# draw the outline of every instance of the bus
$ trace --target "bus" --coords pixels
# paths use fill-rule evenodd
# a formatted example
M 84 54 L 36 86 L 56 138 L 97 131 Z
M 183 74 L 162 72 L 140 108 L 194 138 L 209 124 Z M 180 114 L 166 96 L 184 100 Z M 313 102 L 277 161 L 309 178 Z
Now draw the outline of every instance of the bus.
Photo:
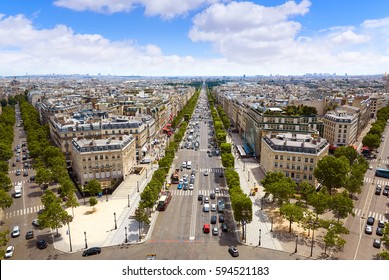
M 375 176 L 380 177 L 388 178 L 389 180 L 389 170 L 380 168 L 377 168 L 375 174 Z
M 170 192 L 168 191 L 164 191 L 166 192 L 162 192 L 160 197 L 158 201 L 157 210 L 160 211 L 165 211 L 170 201 L 172 196 Z

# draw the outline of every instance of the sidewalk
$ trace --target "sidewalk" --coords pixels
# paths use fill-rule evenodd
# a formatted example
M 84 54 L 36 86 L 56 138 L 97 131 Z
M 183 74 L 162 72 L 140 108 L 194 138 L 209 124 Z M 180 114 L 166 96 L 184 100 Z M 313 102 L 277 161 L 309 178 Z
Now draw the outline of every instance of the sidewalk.
M 74 213 L 74 221 L 69 224 L 70 232 L 67 225 L 58 230 L 59 236 L 55 237 L 55 230 L 53 233 L 54 247 L 59 250 L 66 252 L 73 252 L 80 251 L 95 246 L 101 247 L 124 244 L 127 236 L 127 243 L 136 243 L 140 242 L 138 226 L 138 221 L 129 217 L 132 217 L 139 202 L 140 198 L 140 194 L 151 179 L 153 171 L 157 169 L 158 165 L 148 164 L 147 167 L 147 175 L 145 171 L 140 175 L 133 174 L 127 177 L 109 198 L 104 195 L 99 198 L 96 206 L 83 205 L 83 200 L 80 201 L 80 206 L 73 209 L 70 208 L 66 211 L 71 215 Z M 154 211 L 151 216 L 151 220 L 157 219 L 158 211 Z M 142 242 L 148 238 L 142 237 Z
M 248 246 L 258 246 L 270 249 L 293 253 L 295 253 L 296 247 L 296 232 L 299 230 L 297 241 L 297 253 L 301 259 L 310 258 L 311 248 L 311 235 L 308 237 L 306 232 L 302 232 L 297 228 L 296 224 L 292 224 L 292 233 L 289 233 L 289 226 L 288 222 L 281 218 L 277 212 L 275 205 L 267 203 L 263 198 L 264 192 L 260 184 L 260 180 L 265 177 L 265 173 L 260 166 L 256 159 L 252 158 L 246 158 L 242 159 L 235 155 L 235 169 L 239 173 L 242 191 L 250 197 L 253 203 L 252 222 L 246 225 L 246 241 L 242 236 L 242 229 L 238 227 L 238 234 L 239 242 Z M 324 253 L 323 245 L 316 239 L 322 235 L 315 232 L 315 240 L 312 254 L 312 258 L 316 259 L 321 258 L 321 254 Z M 242 146 L 243 142 L 237 133 L 231 133 L 227 137 L 227 142 Z M 249 196 L 251 189 L 254 185 L 260 188 L 255 196 Z

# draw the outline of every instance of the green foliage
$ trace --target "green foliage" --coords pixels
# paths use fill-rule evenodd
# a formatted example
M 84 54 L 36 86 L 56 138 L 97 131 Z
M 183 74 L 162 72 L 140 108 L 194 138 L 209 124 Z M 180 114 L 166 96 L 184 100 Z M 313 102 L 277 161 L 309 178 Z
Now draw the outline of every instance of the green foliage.
M 68 213 L 62 208 L 61 203 L 61 199 L 54 194 L 51 190 L 46 190 L 41 199 L 45 209 L 42 214 L 39 214 L 38 217 L 40 228 L 46 228 L 57 229 L 65 225 L 68 218 Z
M 12 183 L 10 179 L 6 173 L 2 172 L 0 172 L 0 189 L 1 189 L 7 192 L 11 190 L 12 186 Z
M 315 187 L 307 182 L 308 181 L 303 181 L 298 185 L 299 189 L 299 194 L 300 192 L 301 196 L 305 201 L 306 206 L 307 206 L 310 196 L 314 194 L 315 192 Z
M 341 156 L 338 158 L 331 156 L 324 156 L 318 163 L 314 171 L 314 175 L 319 182 L 328 189 L 328 190 L 331 195 L 331 191 L 336 188 L 340 188 L 345 186 L 347 181 L 347 175 L 350 170 L 349 160 L 345 157 Z
M 222 154 L 225 153 L 231 153 L 231 144 L 229 143 L 223 143 L 220 145 L 220 149 Z
M 308 204 L 312 206 L 314 208 L 314 212 L 316 215 L 316 219 L 318 219 L 318 216 L 325 213 L 328 208 L 329 208 L 330 198 L 329 194 L 324 191 L 323 190 L 319 192 L 316 192 L 309 197 Z
M 241 221 L 245 219 L 246 223 L 250 223 L 252 220 L 252 204 L 251 199 L 244 194 L 242 193 L 237 194 L 233 193 L 231 195 L 231 205 L 233 210 L 234 216 L 235 221 Z
M 379 147 L 381 143 L 380 139 L 380 135 L 369 133 L 362 139 L 362 141 L 363 145 L 369 147 L 370 151 L 371 150 L 375 149 Z
M 295 204 L 287 203 L 286 203 L 282 205 L 279 210 L 281 215 L 289 221 L 289 232 L 291 232 L 293 222 L 298 222 L 302 220 L 304 216 L 304 210 L 299 206 Z
M 222 161 L 222 165 L 226 168 L 234 168 L 234 160 L 235 160 L 233 155 L 229 153 L 230 154 L 226 153 L 222 153 L 221 156 Z
M 3 189 L 0 189 L 0 208 L 4 210 L 4 209 L 9 208 L 11 207 L 13 203 L 13 199 L 12 198 L 8 193 L 8 192 Z
M 329 202 L 329 209 L 333 211 L 334 213 L 338 218 L 338 223 L 340 219 L 341 218 L 345 218 L 350 214 L 354 215 L 353 210 L 354 204 L 353 206 L 353 201 L 349 196 L 348 192 L 346 191 L 341 192 L 343 193 L 338 193 L 330 197 Z
M 84 188 L 84 192 L 87 192 L 92 196 L 98 195 L 97 194 L 102 192 L 102 190 L 101 185 L 99 181 L 95 179 L 93 179 L 87 183 Z
M 354 147 L 350 146 L 341 146 L 336 149 L 334 153 L 334 156 L 338 158 L 342 156 L 345 156 L 349 161 L 350 166 L 352 166 L 359 155 L 358 154 Z
M 295 194 L 296 184 L 291 178 L 287 178 L 283 173 L 279 172 L 268 172 L 265 177 L 265 178 L 261 180 L 261 184 L 263 185 L 265 193 L 265 197 L 272 193 L 274 199 L 275 199 L 281 207 L 285 203 L 289 203 L 290 198 Z
M 91 207 L 92 205 L 92 207 L 98 204 L 98 200 L 94 197 L 90 197 L 92 198 L 89 198 L 89 203 Z

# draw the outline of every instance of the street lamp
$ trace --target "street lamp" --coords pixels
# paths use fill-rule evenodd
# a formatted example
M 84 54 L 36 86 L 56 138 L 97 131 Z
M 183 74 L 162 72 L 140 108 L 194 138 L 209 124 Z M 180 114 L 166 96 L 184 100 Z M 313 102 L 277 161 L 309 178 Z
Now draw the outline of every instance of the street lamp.
M 273 218 L 271 218 L 271 227 L 270 232 L 273 232 Z
M 248 169 L 248 181 L 250 181 L 250 173 Z
M 314 238 L 314 234 L 316 223 L 317 222 L 313 222 L 312 225 L 313 225 L 312 228 L 312 236 L 311 247 L 310 256 L 311 258 L 313 254 Z
M 108 192 L 107 188 L 105 188 L 106 200 L 107 203 L 108 201 Z
M 130 207 L 130 195 L 128 195 L 128 207 Z
M 259 229 L 259 239 L 258 246 L 261 246 L 261 229 Z
M 70 229 L 69 222 L 67 223 L 68 227 L 69 240 L 70 248 L 70 252 L 72 252 L 72 247 L 71 238 Z
M 115 229 L 114 227 L 115 231 L 117 228 L 116 215 L 115 211 L 114 213 L 114 219 Z
M 125 227 L 125 243 L 129 242 L 128 241 L 127 236 L 127 227 Z
M 139 192 L 139 181 L 137 181 L 137 192 Z
M 298 236 L 296 233 L 296 240 L 295 249 L 294 253 L 297 253 L 298 240 Z
M 85 245 L 86 250 L 88 247 L 87 242 L 86 231 L 84 231 Z

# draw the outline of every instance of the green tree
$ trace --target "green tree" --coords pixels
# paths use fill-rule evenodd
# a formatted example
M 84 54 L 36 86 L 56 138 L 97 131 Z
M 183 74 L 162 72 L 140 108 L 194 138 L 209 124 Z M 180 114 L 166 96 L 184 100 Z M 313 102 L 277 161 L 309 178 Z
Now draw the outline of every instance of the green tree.
M 350 171 L 349 161 L 346 157 L 342 156 L 338 158 L 331 156 L 324 156 L 318 163 L 314 171 L 314 175 L 321 184 L 326 187 L 329 193 L 331 194 L 332 190 L 336 188 L 344 187 L 346 185 L 348 172 Z
M 368 133 L 362 140 L 363 145 L 369 147 L 369 150 L 371 150 L 375 149 L 379 147 L 381 143 L 380 136 L 376 134 L 374 134 Z
M 68 214 L 62 207 L 61 203 L 61 199 L 54 194 L 51 190 L 46 190 L 41 199 L 45 209 L 42 213 L 38 215 L 38 219 L 40 228 L 47 228 L 56 229 L 57 234 L 58 236 L 58 228 L 62 227 L 66 222 Z
M 89 193 L 92 196 L 98 195 L 97 194 L 102 192 L 102 190 L 101 185 L 99 181 L 95 179 L 93 179 L 87 183 L 84 188 L 84 191 Z
M 5 191 L 7 192 L 11 190 L 12 186 L 11 180 L 10 179 L 6 173 L 2 172 L 0 172 L 0 189 Z
M 350 197 L 357 193 L 360 194 L 364 185 L 364 176 L 366 172 L 366 168 L 367 167 L 362 164 L 357 163 L 353 165 L 352 164 L 349 174 L 348 174 L 346 183 L 345 188 L 349 193 Z
M 94 206 L 98 204 L 98 200 L 94 197 L 90 197 L 92 198 L 89 198 L 89 202 L 90 206 L 94 207 Z
M 357 158 L 359 156 L 357 152 L 354 148 L 353 146 L 341 146 L 336 149 L 334 153 L 334 156 L 338 158 L 342 156 L 345 156 L 349 161 L 350 166 L 352 166 Z
M 222 153 L 221 157 L 222 161 L 222 165 L 227 168 L 234 168 L 235 159 L 233 155 L 229 153 Z
M 48 184 L 52 179 L 52 174 L 50 170 L 43 167 L 41 167 L 37 169 L 36 174 L 35 182 L 39 184 L 40 185 L 44 184 Z
M 0 160 L 3 161 L 7 161 L 11 159 L 13 155 L 13 153 L 9 145 L 5 144 L 4 142 L 0 142 Z
M 329 209 L 332 210 L 337 217 L 338 219 L 338 224 L 340 219 L 341 218 L 345 218 L 350 214 L 354 215 L 353 210 L 354 204 L 353 206 L 353 201 L 349 196 L 347 191 L 343 191 L 342 193 L 338 193 L 330 197 L 329 202 Z
M 79 206 L 79 203 L 77 198 L 74 192 L 72 192 L 67 195 L 67 199 L 64 205 L 67 207 L 71 207 L 72 211 L 72 215 L 74 218 L 74 208 Z
M 314 208 L 314 212 L 316 215 L 316 220 L 318 220 L 318 216 L 325 213 L 325 211 L 329 208 L 330 196 L 326 193 L 322 191 L 318 192 L 316 192 L 312 195 L 309 198 L 308 204 L 312 206 Z
M 150 221 L 147 214 L 145 210 L 145 208 L 143 208 L 141 204 L 136 209 L 134 215 L 135 220 L 138 222 L 139 238 L 140 241 L 141 239 L 141 234 L 142 236 L 141 229 L 143 227 L 143 223 L 149 224 L 150 222 Z
M 221 152 L 224 153 L 231 153 L 231 144 L 229 143 L 222 143 L 220 146 Z
M 13 201 L 12 197 L 8 194 L 8 192 L 3 189 L 0 189 L 0 208 L 4 210 L 4 209 L 9 208 L 10 208 L 13 203 Z
M 280 208 L 280 214 L 289 221 L 289 232 L 291 232 L 292 228 L 292 223 L 294 222 L 298 222 L 302 220 L 304 216 L 304 210 L 299 206 L 295 204 L 288 203 L 284 203 Z
M 299 191 L 301 195 L 301 198 L 305 200 L 305 206 L 309 205 L 308 204 L 309 197 L 315 193 L 315 187 L 308 182 L 306 181 L 304 181 L 300 183 L 299 186 L 300 191 Z
M 325 254 L 327 254 L 327 249 L 330 249 L 334 247 L 339 250 L 343 249 L 346 243 L 346 240 L 342 238 L 342 235 L 347 234 L 349 234 L 349 230 L 343 226 L 343 224 L 338 221 L 339 222 L 331 221 L 324 221 L 324 226 L 327 230 L 327 231 L 323 239 L 323 240 L 325 244 Z
M 295 194 L 296 184 L 290 177 L 286 178 L 284 174 L 279 172 L 268 172 L 263 180 L 260 181 L 263 186 L 265 191 L 265 196 L 272 194 L 274 199 L 277 201 L 280 206 L 284 203 L 289 202 L 290 198 Z
M 4 173 L 8 173 L 9 169 L 8 163 L 4 161 L 0 161 L 0 172 Z

